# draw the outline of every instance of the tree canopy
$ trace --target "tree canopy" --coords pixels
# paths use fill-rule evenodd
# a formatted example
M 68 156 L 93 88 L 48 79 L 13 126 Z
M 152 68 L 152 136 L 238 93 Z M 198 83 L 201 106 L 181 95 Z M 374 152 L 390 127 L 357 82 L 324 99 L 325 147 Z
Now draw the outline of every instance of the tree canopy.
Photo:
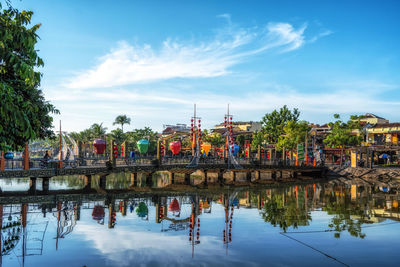
M 50 137 L 54 134 L 51 129 L 53 120 L 50 113 L 60 113 L 53 105 L 46 101 L 41 90 L 39 89 L 42 74 L 35 69 L 44 65 L 43 60 L 39 57 L 35 48 L 38 38 L 37 31 L 41 25 L 37 24 L 29 27 L 33 13 L 32 11 L 19 11 L 8 4 L 8 8 L 3 9 L 0 2 L 0 98 L 2 102 L 0 108 L 0 150 L 5 150 L 9 149 L 20 150 L 28 140 Z
M 123 131 L 123 125 L 126 124 L 130 124 L 131 120 L 127 115 L 120 115 L 116 117 L 114 123 L 113 121 L 113 125 L 119 124 L 120 126 L 121 124 L 122 133 Z
M 299 141 L 300 142 L 304 142 L 306 134 L 311 130 L 311 126 L 310 128 L 308 121 L 299 121 L 297 122 L 293 121 L 289 121 L 283 128 L 283 135 L 279 136 L 277 144 L 277 149 L 282 150 L 283 148 L 290 149 L 295 149 L 297 145 L 297 137 Z
M 324 140 L 325 144 L 330 147 L 337 147 L 352 146 L 359 145 L 363 138 L 361 134 L 361 127 L 359 119 L 361 119 L 357 116 L 351 116 L 349 122 L 343 122 L 340 118 L 340 114 L 334 114 L 335 122 L 330 122 L 329 124 L 331 131 Z M 357 133 L 352 131 L 359 131 Z
M 262 125 L 262 130 L 266 137 L 266 141 L 270 143 L 277 143 L 279 138 L 284 132 L 284 126 L 290 121 L 297 122 L 300 115 L 300 111 L 295 107 L 292 112 L 285 104 L 279 111 L 275 110 L 273 112 L 265 114 L 261 121 Z

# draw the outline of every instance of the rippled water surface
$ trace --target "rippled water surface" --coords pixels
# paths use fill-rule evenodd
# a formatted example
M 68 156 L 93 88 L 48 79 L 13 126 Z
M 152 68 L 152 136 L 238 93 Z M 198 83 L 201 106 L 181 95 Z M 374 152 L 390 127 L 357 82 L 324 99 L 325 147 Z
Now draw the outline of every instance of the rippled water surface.
M 276 188 L 268 186 L 233 188 L 215 188 L 186 191 L 156 190 L 139 193 L 126 188 L 121 176 L 108 180 L 107 189 L 87 192 L 78 191 L 82 186 L 80 178 L 70 177 L 51 181 L 49 195 L 28 197 L 21 192 L 29 187 L 28 180 L 0 180 L 3 191 L 14 189 L 12 195 L 1 196 L 2 224 L 1 236 L 2 266 L 209 266 L 400 266 L 398 251 L 400 243 L 400 219 L 398 203 L 400 197 L 395 189 L 381 188 L 358 184 L 343 184 L 338 182 L 293 184 Z

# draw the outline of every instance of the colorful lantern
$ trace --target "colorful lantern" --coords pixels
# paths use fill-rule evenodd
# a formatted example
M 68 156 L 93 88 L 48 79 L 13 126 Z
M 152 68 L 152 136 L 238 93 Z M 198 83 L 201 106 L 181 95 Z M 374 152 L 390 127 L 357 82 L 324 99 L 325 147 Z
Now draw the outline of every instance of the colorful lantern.
M 239 145 L 235 144 L 233 144 L 229 146 L 231 151 L 234 157 L 235 156 L 236 156 L 239 151 Z
M 140 139 L 142 140 L 137 141 L 137 147 L 140 153 L 143 154 L 147 153 L 149 145 L 149 141 L 145 139 Z
M 202 146 L 202 152 L 208 154 L 211 148 L 211 144 L 209 143 L 203 143 Z
M 181 143 L 178 141 L 173 141 L 175 142 L 171 142 L 169 145 L 170 148 L 173 154 L 174 155 L 175 155 L 179 154 L 181 147 Z
M 96 154 L 103 154 L 105 152 L 106 146 L 106 141 L 102 139 L 95 139 L 93 143 L 94 149 Z
M 8 152 L 4 154 L 4 158 L 7 159 L 13 159 L 14 158 L 14 154 L 12 152 Z

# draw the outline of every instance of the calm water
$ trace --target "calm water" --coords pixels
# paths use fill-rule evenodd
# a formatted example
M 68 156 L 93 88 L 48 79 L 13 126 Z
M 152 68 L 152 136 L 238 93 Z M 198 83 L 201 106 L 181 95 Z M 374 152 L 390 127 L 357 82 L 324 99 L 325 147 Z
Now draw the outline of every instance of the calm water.
M 400 197 L 394 189 L 378 188 L 362 185 L 347 185 L 336 182 L 321 184 L 304 184 L 278 188 L 214 190 L 201 190 L 196 193 L 162 193 L 141 195 L 122 190 L 107 194 L 73 194 L 44 198 L 32 197 L 27 204 L 20 204 L 21 198 L 13 198 L 1 200 L 3 213 L 1 234 L 2 266 L 183 266 L 400 266 L 398 251 L 400 243 L 400 219 L 398 203 Z M 77 189 L 82 187 L 81 180 L 74 177 L 51 181 L 50 189 Z M 28 190 L 28 180 L 2 180 L 0 184 L 3 190 Z M 114 177 L 106 187 L 122 189 L 124 185 L 123 177 Z

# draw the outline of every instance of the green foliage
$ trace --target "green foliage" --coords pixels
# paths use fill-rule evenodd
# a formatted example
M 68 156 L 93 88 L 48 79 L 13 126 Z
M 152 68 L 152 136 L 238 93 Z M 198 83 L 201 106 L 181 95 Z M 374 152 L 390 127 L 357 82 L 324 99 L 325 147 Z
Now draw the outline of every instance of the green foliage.
M 127 139 L 129 143 L 129 149 L 132 150 L 136 150 L 136 143 L 141 139 L 148 139 L 149 141 L 149 146 L 148 153 L 152 153 L 156 151 L 157 145 L 157 133 L 153 131 L 150 127 L 146 127 L 142 129 L 135 129 L 134 131 L 126 133 Z
M 301 121 L 297 122 L 293 121 L 289 121 L 283 128 L 284 134 L 280 136 L 279 136 L 278 140 L 277 145 L 278 150 L 282 150 L 284 148 L 291 150 L 296 148 L 297 144 L 297 137 L 299 141 L 300 142 L 304 142 L 306 134 L 311 130 L 311 126 L 310 128 L 308 121 Z
M 224 145 L 225 141 L 220 133 L 209 133 L 203 137 L 203 141 L 205 142 L 209 142 L 213 147 L 219 147 L 223 145 Z
M 347 123 L 340 120 L 340 116 L 336 113 L 333 117 L 337 120 L 334 122 L 330 122 L 329 124 L 331 131 L 324 140 L 325 144 L 330 147 L 336 147 L 355 146 L 360 144 L 363 139 L 363 137 L 352 132 L 357 129 L 361 133 L 361 127 L 360 122 L 358 116 L 351 116 L 349 121 Z
M 122 129 L 118 129 L 120 128 L 114 130 L 113 129 L 109 135 L 109 137 L 113 140 L 119 145 L 121 145 L 126 139 L 126 135 L 127 134 L 123 133 Z
M 131 120 L 130 118 L 129 118 L 125 115 L 120 115 L 118 116 L 117 116 L 113 124 L 114 125 L 118 124 L 121 125 L 122 133 L 123 131 L 123 125 L 126 124 L 130 124 Z
M 44 138 L 53 136 L 53 132 L 51 131 L 53 118 L 48 114 L 60 112 L 55 107 L 45 100 L 42 92 L 39 88 L 42 74 L 34 69 L 44 66 L 43 60 L 37 54 L 35 47 L 38 38 L 37 31 L 40 27 L 40 23 L 29 27 L 26 26 L 30 24 L 33 11 L 19 11 L 8 5 L 8 9 L 1 9 L 0 14 L 0 97 L 1 101 L 0 112 L 1 121 L 0 124 L 0 150 L 4 150 L 9 147 L 15 150 L 21 149 L 27 141 L 34 139 Z
M 266 133 L 265 135 L 263 131 L 255 131 L 252 137 L 251 148 L 253 151 L 258 149 L 259 144 L 260 146 L 267 142 L 267 138 Z
M 279 111 L 275 110 L 273 112 L 266 114 L 262 119 L 262 130 L 266 136 L 267 142 L 272 143 L 277 143 L 279 138 L 284 132 L 283 127 L 290 121 L 297 122 L 300 115 L 299 109 L 295 108 L 294 107 L 293 111 L 289 110 L 285 104 Z

